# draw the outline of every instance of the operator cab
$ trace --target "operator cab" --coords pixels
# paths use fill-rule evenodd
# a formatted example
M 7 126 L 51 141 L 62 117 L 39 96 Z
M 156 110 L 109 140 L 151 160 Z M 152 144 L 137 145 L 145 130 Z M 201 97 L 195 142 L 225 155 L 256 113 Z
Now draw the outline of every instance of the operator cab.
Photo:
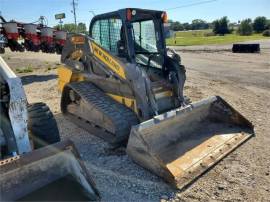
M 183 89 L 185 80 L 185 68 L 180 63 L 180 56 L 174 52 L 173 52 L 172 56 L 168 56 L 166 48 L 165 37 L 164 24 L 167 20 L 167 16 L 166 12 L 160 11 L 148 10 L 132 8 L 128 8 L 112 12 L 95 16 L 92 20 L 90 26 L 90 37 L 103 48 L 123 62 L 135 64 L 140 68 L 144 69 L 150 81 L 151 88 L 160 109 L 164 109 L 165 112 L 168 108 L 161 107 L 162 104 L 158 104 L 163 100 L 166 103 L 172 103 L 169 108 L 178 107 L 184 103 Z
M 160 75 L 164 77 L 163 73 L 165 69 L 165 59 L 166 53 L 165 40 L 163 28 L 163 24 L 166 20 L 167 16 L 165 12 L 139 9 L 122 9 L 117 11 L 96 16 L 92 19 L 90 26 L 90 37 L 98 44 L 106 50 L 117 57 L 128 62 L 135 63 L 146 70 L 151 80 L 160 80 Z

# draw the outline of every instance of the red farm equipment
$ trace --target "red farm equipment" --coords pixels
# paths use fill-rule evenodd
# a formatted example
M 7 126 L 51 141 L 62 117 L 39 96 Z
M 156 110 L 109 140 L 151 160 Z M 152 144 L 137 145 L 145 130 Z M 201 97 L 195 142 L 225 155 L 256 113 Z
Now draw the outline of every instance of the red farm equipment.
M 7 39 L 4 33 L 3 23 L 6 22 L 4 18 L 1 16 L 0 17 L 0 54 L 6 53 L 5 52 L 5 48 L 7 45 Z
M 55 45 L 55 49 L 57 53 L 57 54 L 61 54 L 62 52 L 63 47 L 66 41 L 67 33 L 66 31 L 58 30 L 56 30 L 54 34 Z
M 25 40 L 24 43 L 25 49 L 28 51 L 33 51 L 38 52 L 40 49 L 40 43 L 41 45 L 40 36 L 39 36 L 37 31 L 38 25 L 36 24 L 24 24 L 23 27 L 25 32 L 24 39 Z
M 1 25 L 3 26 L 3 31 L 5 36 L 6 36 L 8 43 L 7 41 L 7 46 L 10 47 L 11 51 L 24 51 L 24 47 L 23 46 L 19 41 L 20 35 L 18 27 L 17 22 L 5 22 Z
M 36 21 L 36 23 L 25 23 L 12 20 L 13 21 L 6 21 L 3 16 L 0 16 L 0 53 L 5 53 L 5 47 L 9 47 L 11 51 L 24 51 L 24 50 L 37 52 L 41 50 L 42 52 L 47 53 L 54 53 L 61 54 L 64 45 L 66 41 L 67 36 L 67 32 L 62 30 L 56 30 L 52 28 L 45 25 L 43 21 Z
M 54 53 L 55 51 L 55 47 L 53 35 L 54 29 L 49 27 L 43 27 L 40 29 L 41 35 L 41 45 L 40 45 L 42 52 L 49 53 Z

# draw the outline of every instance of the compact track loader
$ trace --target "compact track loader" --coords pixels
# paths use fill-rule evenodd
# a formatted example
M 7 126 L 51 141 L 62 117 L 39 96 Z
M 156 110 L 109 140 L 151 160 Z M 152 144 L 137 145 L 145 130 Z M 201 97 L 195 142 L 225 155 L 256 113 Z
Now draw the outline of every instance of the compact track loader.
M 181 63 L 181 57 L 172 50 L 166 48 L 164 25 L 167 17 L 166 12 L 129 8 L 95 16 L 90 23 L 89 36 L 81 34 L 74 34 L 69 36 L 63 49 L 61 59 L 62 65 L 58 68 L 59 80 L 59 88 L 62 92 L 61 105 L 62 112 L 73 121 L 87 130 L 114 145 L 119 145 L 127 143 L 127 153 L 135 162 L 157 174 L 175 186 L 181 189 L 253 135 L 253 125 L 221 98 L 216 96 L 194 103 L 190 103 L 183 93 L 184 84 L 186 79 L 185 68 Z
M 56 122 L 51 112 L 45 103 L 40 103 L 28 104 L 26 98 L 21 81 L 8 66 L 0 56 L 0 201 L 13 201 L 17 200 L 28 201 L 82 201 L 97 200 L 99 196 L 94 184 L 82 162 L 79 155 L 71 141 L 67 141 L 59 142 L 60 138 Z

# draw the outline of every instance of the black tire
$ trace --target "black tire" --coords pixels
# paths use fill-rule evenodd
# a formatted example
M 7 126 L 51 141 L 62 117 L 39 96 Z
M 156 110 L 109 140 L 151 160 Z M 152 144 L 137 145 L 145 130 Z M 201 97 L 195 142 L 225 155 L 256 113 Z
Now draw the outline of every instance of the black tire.
M 60 141 L 60 137 L 59 132 L 56 121 L 53 115 L 48 106 L 44 103 L 39 102 L 41 103 L 36 103 L 28 105 L 28 129 L 30 132 L 30 136 L 33 141 L 35 149 L 40 148 L 47 145 L 55 143 Z

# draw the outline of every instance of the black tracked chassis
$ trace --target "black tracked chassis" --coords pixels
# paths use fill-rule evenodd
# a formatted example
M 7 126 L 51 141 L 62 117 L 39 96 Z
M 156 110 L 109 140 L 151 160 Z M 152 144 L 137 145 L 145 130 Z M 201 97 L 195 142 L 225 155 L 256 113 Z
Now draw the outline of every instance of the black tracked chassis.
M 131 127 L 139 123 L 135 113 L 124 105 L 117 102 L 103 92 L 94 85 L 92 83 L 83 81 L 83 82 L 70 83 L 64 88 L 64 92 L 62 98 L 61 107 L 63 114 L 68 116 L 75 123 L 88 131 L 92 134 L 102 138 L 108 142 L 113 145 L 120 145 L 127 142 L 129 135 Z M 73 101 L 70 97 L 70 91 L 74 94 Z

